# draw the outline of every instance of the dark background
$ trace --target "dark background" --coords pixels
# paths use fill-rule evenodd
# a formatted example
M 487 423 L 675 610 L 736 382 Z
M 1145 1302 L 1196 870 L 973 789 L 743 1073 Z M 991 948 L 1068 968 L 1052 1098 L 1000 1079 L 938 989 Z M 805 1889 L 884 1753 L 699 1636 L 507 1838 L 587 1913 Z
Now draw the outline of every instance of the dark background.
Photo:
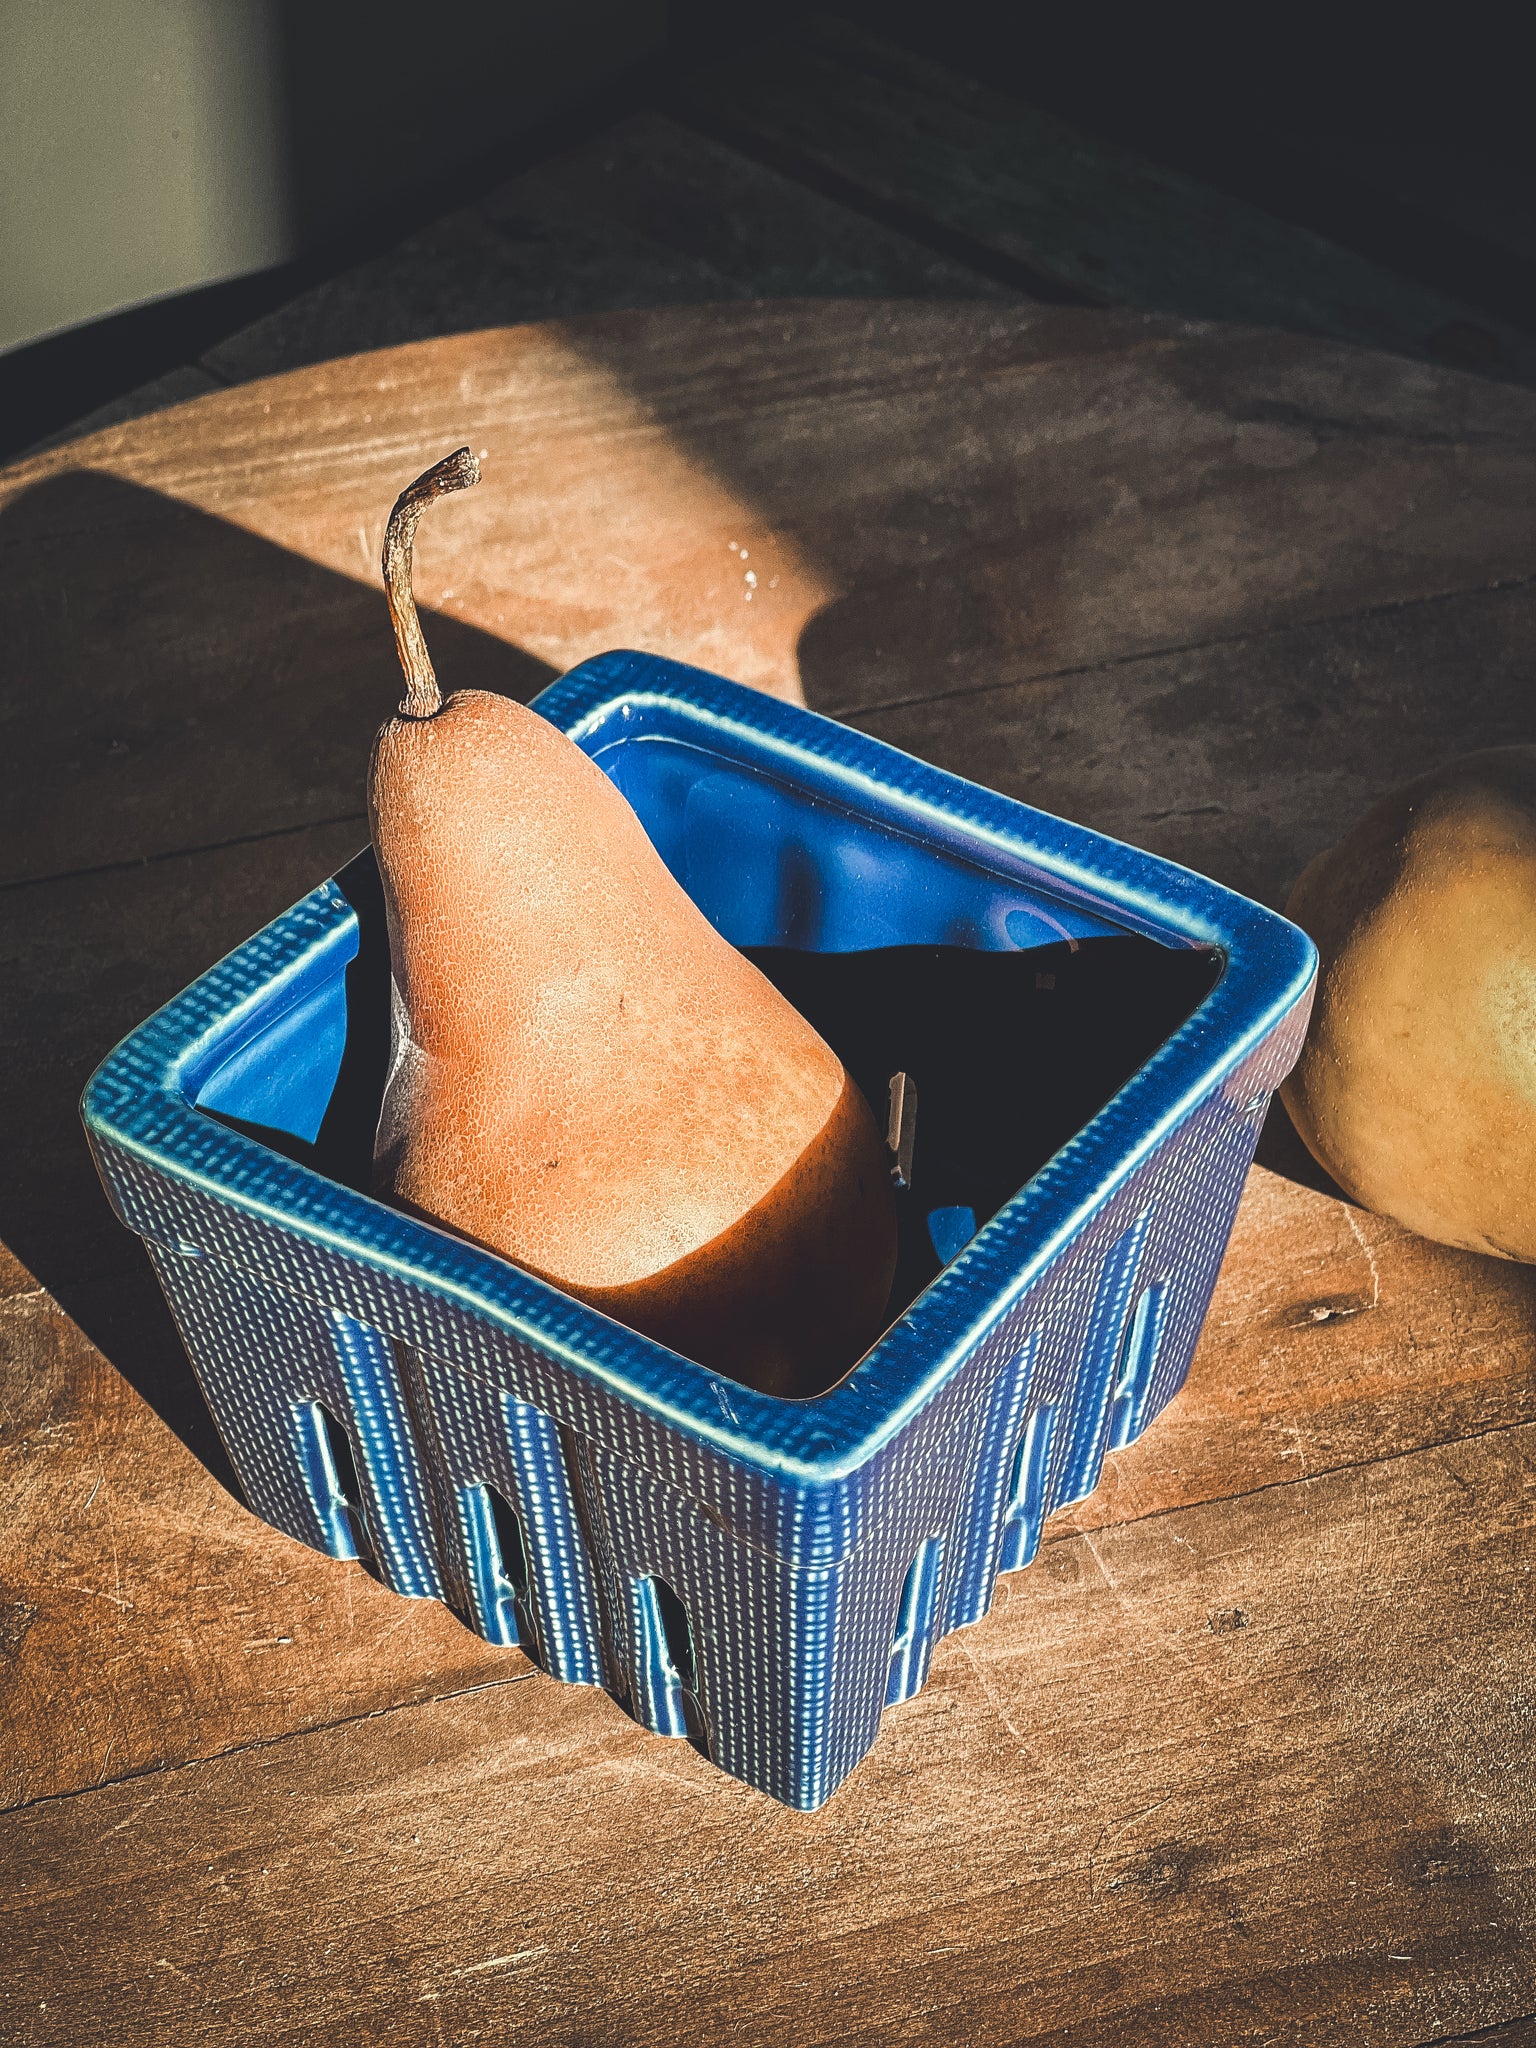
M 893 42 L 1319 234 L 1524 331 L 1536 331 L 1536 165 L 1526 75 L 1506 30 L 1464 10 L 1363 20 L 1347 9 L 1309 15 L 1270 7 L 1197 17 L 1145 6 L 1067 10 L 891 0 L 842 0 L 834 12 Z M 803 10 L 759 13 L 675 0 L 656 54 L 529 116 L 528 80 L 560 72 L 558 17 L 464 0 L 425 11 L 391 0 L 370 9 L 366 37 L 350 13 L 288 1 L 278 8 L 291 211 L 298 255 L 288 264 L 96 320 L 0 357 L 0 458 L 8 457 L 206 349 L 311 285 L 387 248 L 416 227 L 632 111 L 661 103 L 695 65 L 792 37 Z M 498 113 L 521 93 L 518 132 L 498 135 Z

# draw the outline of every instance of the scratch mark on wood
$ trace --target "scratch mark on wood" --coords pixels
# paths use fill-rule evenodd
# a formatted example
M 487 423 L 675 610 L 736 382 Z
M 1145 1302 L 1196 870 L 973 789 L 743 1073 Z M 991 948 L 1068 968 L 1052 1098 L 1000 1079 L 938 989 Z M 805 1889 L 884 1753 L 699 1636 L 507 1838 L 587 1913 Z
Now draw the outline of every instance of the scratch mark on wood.
M 1081 1539 L 1108 1587 L 1119 1595 L 1120 1589 L 1105 1563 L 1095 1543 L 1091 1531 L 1084 1530 L 1079 1532 Z
M 1344 1208 L 1345 1220 L 1365 1256 L 1372 1279 L 1372 1293 L 1371 1308 L 1378 1308 L 1380 1301 L 1380 1275 L 1373 1249 L 1359 1225 L 1356 1212 L 1352 1205 L 1345 1203 Z
M 546 1944 L 499 1956 L 494 1956 L 474 1964 L 461 1967 L 449 1973 L 454 1979 L 489 1972 L 513 1968 L 532 1960 L 537 1960 L 550 1952 Z
M 135 1602 L 117 1593 L 110 1593 L 73 1581 L 63 1581 L 63 1585 L 68 1589 L 105 1600 L 125 1611 L 133 1611 Z
M 1028 1755 L 1026 1739 L 1006 1710 L 999 1695 L 990 1682 L 970 1645 L 962 1636 L 956 1645 L 968 1663 L 991 1709 L 1023 1755 Z

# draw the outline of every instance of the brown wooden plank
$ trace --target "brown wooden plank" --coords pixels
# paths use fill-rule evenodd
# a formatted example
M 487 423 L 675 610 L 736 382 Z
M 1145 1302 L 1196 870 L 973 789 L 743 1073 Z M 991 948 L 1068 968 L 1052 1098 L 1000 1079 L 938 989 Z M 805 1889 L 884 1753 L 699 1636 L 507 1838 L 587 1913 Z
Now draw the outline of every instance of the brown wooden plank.
M 549 242 L 565 276 L 572 245 L 600 233 L 607 243 L 653 252 L 664 262 L 688 261 L 707 269 L 711 299 L 769 300 L 808 297 L 971 298 L 1016 303 L 1020 295 L 902 234 L 898 234 L 662 114 L 647 112 L 621 123 L 582 148 L 551 159 L 494 191 L 478 204 L 479 213 L 515 241 Z M 538 317 L 605 309 L 620 302 L 595 293 L 542 310 Z M 624 302 L 661 305 L 664 298 Z
M 503 233 L 472 206 L 456 211 L 414 232 L 393 248 L 312 288 L 206 351 L 199 364 L 229 385 L 368 350 L 513 323 L 638 304 L 696 303 L 727 295 L 706 265 L 606 236 L 598 222 L 564 248 L 552 237 Z
M 18 1268 L 0 1311 L 0 1638 L 0 1805 L 10 1806 L 109 1779 L 477 1684 L 513 1682 L 531 1669 L 520 1652 L 493 1650 L 435 1602 L 403 1601 L 354 1565 L 332 1563 L 265 1526 L 234 1500 L 44 1292 Z
M 174 368 L 105 403 L 24 450 L 26 456 L 37 454 L 112 426 L 127 423 L 222 388 L 222 380 L 189 363 Z
M 231 1484 L 233 1478 L 142 1250 L 108 1210 L 85 1143 L 76 1105 L 88 1076 L 117 1040 L 228 951 L 334 871 L 367 839 L 363 818 L 191 858 L 182 857 L 0 893 L 0 1129 L 4 1132 L 5 1170 L 0 1173 L 0 1238 L 210 1468 Z M 44 1514 L 30 1538 L 41 1556 L 50 1548 L 52 1526 Z
M 592 323 L 570 330 L 699 461 L 730 480 L 823 571 L 839 602 L 808 621 L 797 654 L 808 701 L 835 711 L 1123 658 L 1529 575 L 1534 562 L 1518 511 L 1536 425 L 1531 395 L 1389 358 L 1269 333 L 1191 330 L 1094 312 L 892 308 L 887 316 L 830 307 L 763 312 L 760 338 L 749 338 L 743 316 L 700 317 L 685 339 L 677 313 L 646 323 Z
M 4 1129 L 7 1171 L 0 1179 L 0 1237 L 37 1277 L 71 1304 L 63 1286 L 69 1276 L 115 1278 L 127 1261 L 112 1256 L 123 1233 L 103 1234 L 105 1208 L 79 1125 L 77 1099 L 90 1073 L 117 1041 L 215 961 L 340 867 L 368 838 L 360 805 L 355 819 L 209 853 L 0 892 L 0 965 L 8 998 L 0 1008 L 0 1128 Z
M 663 310 L 456 338 L 294 373 L 101 434 L 0 475 L 0 880 L 41 875 L 295 826 L 354 811 L 369 737 L 393 691 L 393 657 L 373 577 L 381 525 L 401 479 L 463 437 L 487 449 L 485 484 L 423 532 L 419 580 L 445 677 L 526 692 L 545 676 L 611 644 L 640 644 L 790 695 L 838 710 L 1025 678 L 1529 575 L 1525 485 L 1536 437 L 1532 395 L 1375 356 L 1274 336 L 1186 331 L 1129 315 L 849 303 Z M 1361 706 L 1358 744 L 1376 744 Z
M 998 258 L 999 274 L 1047 277 L 1096 299 L 1196 318 L 1260 322 L 1491 370 L 1528 381 L 1536 375 L 1536 341 L 1521 330 L 1239 200 L 830 17 L 819 17 L 683 78 L 674 105 L 711 132 L 766 149 L 779 167 L 833 178 L 839 191 L 899 212 L 918 232 L 925 218 L 975 251 L 975 261 Z
M 1338 837 L 1377 796 L 1460 750 L 1529 739 L 1529 651 L 1536 626 L 1536 588 L 1523 584 L 1048 678 L 853 714 L 853 722 L 892 744 L 1037 805 L 1184 863 L 1278 907 L 1307 860 Z M 803 652 L 807 693 L 814 703 L 841 680 L 835 613 L 816 623 L 827 642 L 813 667 L 808 643 Z
M 644 1735 L 603 1698 L 530 1682 L 389 1714 L 21 1811 L 0 1822 L 7 2033 L 24 2043 L 367 2040 L 1104 2043 L 1415 2043 L 1512 2021 L 1536 2004 L 1536 1751 L 1531 1428 L 1054 1543 L 1038 1569 L 1010 1580 L 990 1618 L 944 1647 L 926 1691 L 890 1717 L 868 1762 L 819 1815 L 796 1816 L 721 1776 L 686 1747 Z
M 626 640 L 712 660 L 748 680 L 792 690 L 798 627 L 830 593 L 785 537 L 766 531 L 751 505 L 675 448 L 605 367 L 589 362 L 555 330 L 521 329 L 508 348 L 469 337 L 364 364 L 331 364 L 269 386 L 248 386 L 12 470 L 0 539 L 18 546 L 5 612 L 18 628 L 6 655 L 2 879 L 46 874 L 290 827 L 355 810 L 371 733 L 399 690 L 374 568 L 384 519 L 401 481 L 458 439 L 487 448 L 490 481 L 421 543 L 419 593 L 444 616 L 431 627 L 446 681 L 526 691 L 569 662 Z M 762 564 L 763 602 L 749 605 L 736 543 Z M 550 485 L 528 495 L 529 467 Z
M 226 383 L 264 376 L 342 355 L 465 330 L 632 307 L 805 296 L 896 296 L 999 299 L 1018 297 L 997 283 L 659 114 L 645 112 L 497 187 L 487 198 L 413 235 L 396 248 L 322 284 L 209 350 L 202 361 Z

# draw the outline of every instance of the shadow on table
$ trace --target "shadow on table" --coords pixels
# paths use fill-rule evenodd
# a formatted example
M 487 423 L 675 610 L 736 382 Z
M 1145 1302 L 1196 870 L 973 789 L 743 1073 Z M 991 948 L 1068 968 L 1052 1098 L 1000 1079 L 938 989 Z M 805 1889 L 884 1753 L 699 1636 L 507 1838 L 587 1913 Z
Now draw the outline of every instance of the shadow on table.
M 688 458 L 793 547 L 821 587 L 840 593 L 803 625 L 797 650 L 804 701 L 959 774 L 1177 861 L 1278 908 L 1302 868 L 1382 793 L 1457 751 L 1527 738 L 1536 595 L 1517 586 L 1510 503 L 1528 462 L 1531 404 L 1469 380 L 1427 389 L 1421 371 L 1286 336 L 1236 332 L 1178 340 L 1114 311 L 828 303 L 712 309 L 571 323 L 561 339 L 625 385 Z
M 1277 1094 L 1273 1099 L 1258 1141 L 1254 1163 L 1297 1184 L 1353 1206 L 1359 1206 L 1311 1155 L 1292 1122 L 1281 1097 Z
M 238 1489 L 142 1249 L 109 1211 L 90 1159 L 77 1109 L 83 1084 L 110 1047 L 219 958 L 341 866 L 367 839 L 362 790 L 371 736 L 398 698 L 398 667 L 381 594 L 193 508 L 99 473 L 70 472 L 35 487 L 0 510 L 0 1197 L 0 1237 L 179 1436 L 232 1491 Z M 424 626 L 445 687 L 485 687 L 526 699 L 552 676 L 544 663 L 448 616 L 428 614 Z

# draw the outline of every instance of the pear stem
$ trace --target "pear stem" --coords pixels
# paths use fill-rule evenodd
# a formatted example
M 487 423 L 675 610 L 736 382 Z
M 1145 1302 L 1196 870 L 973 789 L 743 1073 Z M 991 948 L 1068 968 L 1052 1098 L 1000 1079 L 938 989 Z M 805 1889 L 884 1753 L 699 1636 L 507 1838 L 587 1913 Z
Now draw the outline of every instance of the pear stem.
M 442 707 L 442 696 L 421 629 L 412 589 L 412 562 L 415 531 L 424 510 L 439 497 L 479 482 L 480 473 L 477 459 L 466 445 L 429 468 L 400 494 L 389 517 L 383 544 L 382 569 L 386 597 L 398 653 L 406 684 L 406 694 L 399 707 L 401 716 L 419 719 L 433 718 Z

